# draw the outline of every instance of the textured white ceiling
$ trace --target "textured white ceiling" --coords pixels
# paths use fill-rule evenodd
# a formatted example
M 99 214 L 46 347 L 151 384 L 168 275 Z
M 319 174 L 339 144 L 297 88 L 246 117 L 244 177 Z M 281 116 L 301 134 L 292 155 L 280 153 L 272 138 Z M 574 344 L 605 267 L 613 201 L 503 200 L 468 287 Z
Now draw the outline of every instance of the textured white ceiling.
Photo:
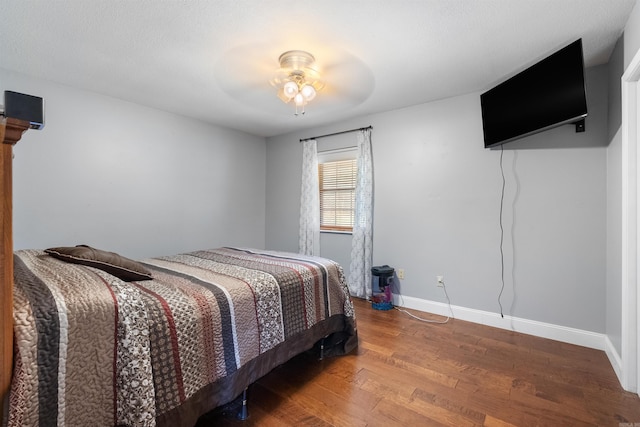
M 377 112 L 386 111 L 466 93 L 484 90 L 576 39 L 582 37 L 586 67 L 606 63 L 636 0 L 322 0 L 185 0 L 179 1 L 145 0 L 116 1 L 110 0 L 0 0 L 0 67 L 264 136 L 271 136 Z M 328 76 L 329 84 L 308 106 L 306 115 L 295 118 L 292 106 L 281 102 L 268 82 L 282 52 L 296 48 L 314 53 L 319 67 Z

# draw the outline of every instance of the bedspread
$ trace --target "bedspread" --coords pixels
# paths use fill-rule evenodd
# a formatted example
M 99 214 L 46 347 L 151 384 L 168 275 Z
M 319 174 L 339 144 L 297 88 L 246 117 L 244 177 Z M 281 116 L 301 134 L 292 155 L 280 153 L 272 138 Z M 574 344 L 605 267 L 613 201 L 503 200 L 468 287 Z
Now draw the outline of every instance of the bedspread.
M 194 425 L 198 416 L 233 399 L 248 385 L 297 354 L 310 348 L 320 339 L 330 335 L 334 353 L 350 352 L 358 344 L 354 313 L 341 266 L 329 260 L 286 253 L 232 248 L 221 248 L 141 261 L 153 273 L 153 280 L 126 283 L 101 270 L 58 260 L 39 250 L 16 251 L 14 258 L 15 281 L 14 290 L 14 371 L 10 395 L 9 426 L 44 426 L 125 425 L 129 426 Z

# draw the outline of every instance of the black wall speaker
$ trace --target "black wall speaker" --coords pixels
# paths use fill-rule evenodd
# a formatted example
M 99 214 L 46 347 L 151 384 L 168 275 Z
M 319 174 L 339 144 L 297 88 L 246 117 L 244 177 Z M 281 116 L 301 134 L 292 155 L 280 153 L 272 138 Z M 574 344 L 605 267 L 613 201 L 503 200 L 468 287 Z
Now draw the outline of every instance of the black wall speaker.
M 4 91 L 4 106 L 5 110 L 4 115 L 9 118 L 13 118 L 29 122 L 32 129 L 42 129 L 44 126 L 44 118 L 43 99 L 35 96 L 9 91 Z

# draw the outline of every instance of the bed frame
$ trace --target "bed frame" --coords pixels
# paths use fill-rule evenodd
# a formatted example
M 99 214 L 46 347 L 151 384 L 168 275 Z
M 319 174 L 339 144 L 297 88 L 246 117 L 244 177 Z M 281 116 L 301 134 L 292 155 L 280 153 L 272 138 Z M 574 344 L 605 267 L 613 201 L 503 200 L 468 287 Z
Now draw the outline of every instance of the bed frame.
M 23 121 L 8 117 L 0 116 L 0 162 L 2 170 L 0 174 L 0 190 L 2 194 L 2 209 L 0 209 L 0 222 L 2 241 L 0 248 L 0 378 L 0 424 L 4 418 L 7 400 L 11 380 L 13 364 L 13 237 L 12 218 L 12 170 L 13 146 L 19 141 L 23 134 L 30 126 L 29 122 Z

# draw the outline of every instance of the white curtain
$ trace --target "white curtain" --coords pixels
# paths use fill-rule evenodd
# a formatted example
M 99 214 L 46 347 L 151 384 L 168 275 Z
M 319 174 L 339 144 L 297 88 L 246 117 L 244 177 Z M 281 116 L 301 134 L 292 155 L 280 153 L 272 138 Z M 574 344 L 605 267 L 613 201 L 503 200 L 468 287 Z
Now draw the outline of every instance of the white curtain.
M 315 140 L 307 140 L 302 142 L 303 146 L 302 182 L 301 191 L 300 215 L 299 238 L 299 253 L 307 255 L 320 255 L 320 214 L 318 168 L 317 143 Z
M 351 294 L 356 297 L 367 298 L 372 294 L 371 275 L 373 244 L 373 168 L 371 138 L 371 129 L 366 129 L 358 132 L 358 145 L 357 176 L 355 202 L 355 218 L 352 237 L 351 264 L 348 284 Z

